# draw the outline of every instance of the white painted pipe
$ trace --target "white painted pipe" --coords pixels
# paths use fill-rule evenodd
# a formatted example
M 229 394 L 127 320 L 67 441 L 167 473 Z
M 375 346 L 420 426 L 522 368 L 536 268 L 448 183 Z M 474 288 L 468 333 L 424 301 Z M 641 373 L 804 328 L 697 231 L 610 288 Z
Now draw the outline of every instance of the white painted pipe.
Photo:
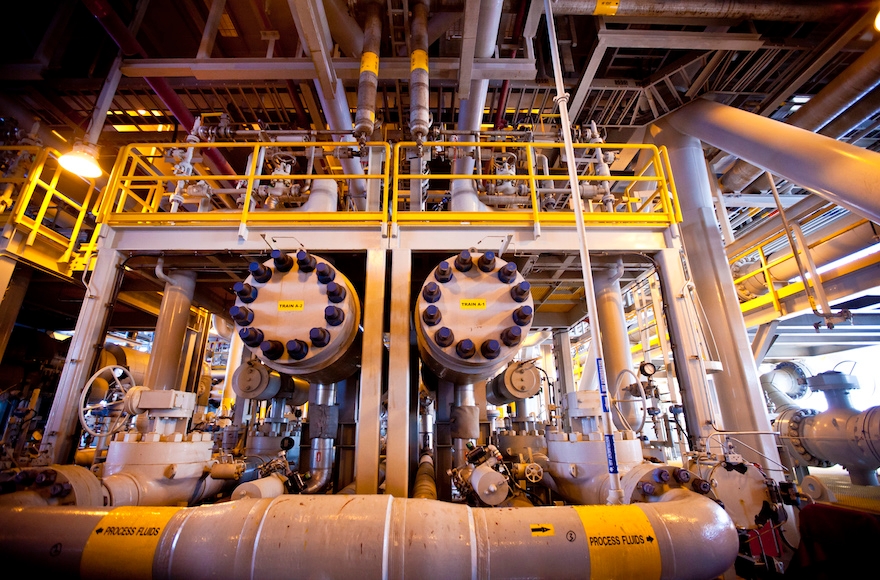
M 808 188 L 821 197 L 872 221 L 880 223 L 880 153 L 864 149 L 735 108 L 700 98 L 686 105 L 663 119 L 674 129 L 739 157 L 777 177 L 782 177 L 802 187 Z
M 299 208 L 295 208 L 294 211 L 307 212 L 333 212 L 337 211 L 338 203 L 338 187 L 336 181 L 332 179 L 313 179 L 308 198 Z
M 633 364 L 623 300 L 619 280 L 623 273 L 622 260 L 618 260 L 615 269 L 593 269 L 593 280 L 596 297 L 598 323 L 600 328 L 606 370 L 608 377 L 617 378 L 624 370 L 633 371 Z M 618 391 L 617 381 L 613 380 L 610 383 L 613 397 L 627 402 L 620 403 L 618 407 L 625 420 L 625 424 L 619 415 L 613 415 L 613 419 L 618 429 L 628 429 L 627 425 L 635 426 L 643 422 L 641 407 L 629 392 Z M 592 364 L 591 360 L 586 364 Z
M 500 578 L 524 577 L 609 579 L 616 578 L 704 579 L 718 576 L 733 565 L 738 551 L 738 535 L 727 513 L 711 499 L 677 489 L 667 494 L 669 501 L 616 506 L 576 506 L 505 509 L 474 508 L 444 502 L 379 495 L 282 496 L 274 499 L 247 499 L 192 508 L 165 508 L 161 512 L 136 509 L 108 514 L 109 509 L 31 507 L 0 511 L 0 553 L 8 564 L 39 576 L 70 576 L 131 579 L 131 569 L 150 570 L 153 578 L 276 578 L 280 577 L 369 578 Z M 96 531 L 112 524 L 116 528 L 147 526 L 157 529 L 157 542 L 135 536 L 139 550 L 127 550 L 125 535 L 110 544 L 96 540 Z M 45 557 L 58 542 L 64 547 L 58 557 Z
M 346 3 L 342 0 L 323 0 L 324 10 L 327 20 L 327 24 L 333 39 L 339 46 L 343 53 L 350 57 L 357 58 L 361 56 L 364 45 L 364 32 L 358 24 L 356 19 L 350 15 Z
M 196 282 L 196 272 L 182 272 L 166 275 L 163 270 L 163 261 L 161 257 L 156 267 L 156 276 L 165 282 L 165 286 L 154 336 L 149 364 L 144 381 L 144 386 L 152 390 L 179 390 L 178 377 L 186 333 Z
M 330 130 L 341 132 L 333 137 L 341 142 L 355 141 L 351 133 L 353 129 L 352 118 L 344 87 L 341 79 L 337 79 L 334 93 L 330 95 L 325 94 L 320 83 L 315 83 L 315 88 L 323 111 L 329 125 Z M 357 209 L 363 211 L 366 207 L 366 184 L 364 179 L 349 179 L 351 197 Z M 363 175 L 364 171 L 358 156 L 339 160 L 345 174 L 352 175 Z
M 483 0 L 480 5 L 479 21 L 481 26 L 477 33 L 474 58 L 490 58 L 494 53 L 503 5 L 503 0 Z M 488 90 L 488 80 L 471 80 L 468 99 L 461 100 L 458 122 L 458 131 L 480 131 Z M 452 184 L 450 206 L 451 211 L 491 211 L 489 207 L 479 201 L 473 180 L 454 180 Z M 471 156 L 474 152 L 473 148 L 466 148 L 454 163 L 453 174 L 473 174 L 476 160 Z

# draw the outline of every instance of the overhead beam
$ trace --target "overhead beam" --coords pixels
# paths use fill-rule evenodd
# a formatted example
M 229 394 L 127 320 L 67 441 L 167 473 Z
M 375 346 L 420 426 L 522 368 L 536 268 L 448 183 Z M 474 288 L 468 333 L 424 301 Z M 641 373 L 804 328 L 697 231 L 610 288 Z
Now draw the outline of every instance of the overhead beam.
M 473 75 L 474 60 L 476 44 L 476 39 L 479 22 L 481 0 L 473 0 L 466 3 L 464 18 L 464 27 L 462 41 L 460 63 L 458 78 L 458 97 L 462 100 L 468 99 L 470 94 L 470 86 Z
M 722 199 L 725 207 L 730 208 L 776 208 L 776 204 L 772 195 L 753 194 L 731 195 L 723 194 Z M 783 207 L 787 208 L 808 197 L 807 195 L 786 195 L 780 197 Z

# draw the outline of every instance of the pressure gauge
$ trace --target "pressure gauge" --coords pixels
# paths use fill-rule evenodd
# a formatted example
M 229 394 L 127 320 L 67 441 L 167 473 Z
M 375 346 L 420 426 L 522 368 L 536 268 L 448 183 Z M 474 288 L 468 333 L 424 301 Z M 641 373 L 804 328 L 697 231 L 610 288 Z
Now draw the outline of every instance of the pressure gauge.
M 647 361 L 643 361 L 640 365 L 640 373 L 645 376 L 649 378 L 653 376 L 656 372 L 656 366 L 652 363 Z

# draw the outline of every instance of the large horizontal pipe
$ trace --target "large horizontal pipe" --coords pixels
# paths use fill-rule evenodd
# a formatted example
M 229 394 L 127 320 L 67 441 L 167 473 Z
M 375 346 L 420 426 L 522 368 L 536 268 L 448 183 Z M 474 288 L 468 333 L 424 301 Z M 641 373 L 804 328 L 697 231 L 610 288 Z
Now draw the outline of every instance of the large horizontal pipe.
M 690 103 L 664 118 L 673 128 L 743 159 L 764 170 L 811 190 L 821 197 L 875 222 L 880 222 L 880 153 L 867 150 L 751 113 L 701 98 Z
M 869 1 L 834 2 L 818 0 L 788 0 L 708 2 L 704 0 L 672 0 L 664 1 L 622 0 L 612 3 L 593 0 L 557 0 L 553 6 L 553 12 L 558 15 L 562 14 L 643 17 L 674 17 L 748 19 L 782 21 L 821 21 L 852 11 L 870 9 L 874 3 Z
M 429 500 L 396 498 L 387 495 L 283 496 L 272 499 L 245 499 L 193 508 L 160 508 L 86 509 L 71 507 L 5 509 L 0 512 L 0 551 L 8 565 L 42 578 L 52 575 L 130 579 L 136 569 L 142 577 L 192 579 L 224 577 L 245 578 L 315 577 L 336 578 L 509 578 L 513 577 L 706 579 L 717 576 L 732 566 L 739 548 L 736 530 L 727 513 L 711 499 L 681 489 L 668 492 L 669 501 L 618 506 L 578 506 L 507 509 L 482 509 Z
M 787 124 L 810 131 L 818 131 L 869 94 L 880 82 L 880 41 L 871 47 L 846 69 L 829 83 L 807 103 L 785 120 Z M 741 191 L 760 175 L 760 170 L 740 158 L 720 179 L 724 191 Z M 834 138 L 838 136 L 822 133 Z

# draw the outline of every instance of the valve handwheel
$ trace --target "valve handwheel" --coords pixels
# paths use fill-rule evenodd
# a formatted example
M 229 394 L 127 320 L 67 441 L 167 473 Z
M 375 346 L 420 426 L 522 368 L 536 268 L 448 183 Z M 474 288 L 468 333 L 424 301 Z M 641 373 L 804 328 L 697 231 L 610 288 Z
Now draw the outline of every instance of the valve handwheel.
M 79 406 L 79 417 L 81 425 L 84 431 L 95 437 L 112 435 L 123 427 L 131 415 L 123 408 L 123 403 L 126 392 L 136 384 L 130 371 L 125 367 L 118 365 L 109 365 L 98 370 L 87 382 L 81 392 Z M 93 386 L 98 379 L 106 376 L 108 373 L 112 378 L 102 399 L 92 403 L 88 402 Z
M 527 480 L 532 483 L 536 483 L 540 482 L 543 478 L 543 468 L 539 464 L 533 463 L 529 463 L 525 468 L 524 474 Z

